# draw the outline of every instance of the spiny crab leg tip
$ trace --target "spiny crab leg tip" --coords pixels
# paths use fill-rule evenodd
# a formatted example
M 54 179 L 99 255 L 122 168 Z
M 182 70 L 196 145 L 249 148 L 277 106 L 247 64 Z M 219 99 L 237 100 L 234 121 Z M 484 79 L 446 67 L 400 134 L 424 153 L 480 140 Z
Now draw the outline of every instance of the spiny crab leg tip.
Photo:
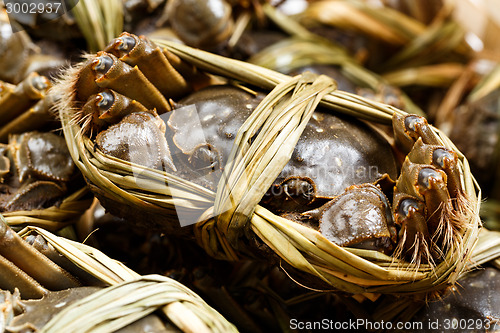
M 33 86 L 37 89 L 41 91 L 42 90 L 44 90 L 48 88 L 50 84 L 50 81 L 44 76 L 38 76 L 33 79 Z
M 438 172 L 437 171 L 430 168 L 424 168 L 422 169 L 421 169 L 418 175 L 418 184 L 428 189 L 430 188 L 432 183 L 440 182 L 444 181 L 442 175 Z
M 132 37 L 124 35 L 117 38 L 113 44 L 113 47 L 121 51 L 125 51 L 126 52 L 132 50 L 135 46 L 136 45 L 136 41 Z
M 105 54 L 104 54 L 97 57 L 92 61 L 91 65 L 93 70 L 97 71 L 96 72 L 104 74 L 105 73 L 110 69 L 114 62 L 112 58 Z

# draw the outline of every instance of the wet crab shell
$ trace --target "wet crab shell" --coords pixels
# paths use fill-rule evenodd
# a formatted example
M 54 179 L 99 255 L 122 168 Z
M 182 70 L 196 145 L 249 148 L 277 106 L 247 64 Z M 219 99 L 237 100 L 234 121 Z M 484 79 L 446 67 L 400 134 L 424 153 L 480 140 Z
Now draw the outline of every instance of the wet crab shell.
M 66 183 L 74 176 L 74 164 L 63 138 L 53 133 L 29 132 L 18 135 L 10 135 L 9 145 L 0 145 L 0 211 L 5 212 L 37 210 L 47 208 L 60 203 L 67 191 Z
M 320 231 L 326 237 L 337 244 L 344 246 L 356 244 L 389 252 L 396 235 L 388 201 L 380 189 L 374 186 L 369 191 L 366 186 L 359 189 L 346 190 L 342 197 L 331 204 L 326 203 L 352 185 L 374 183 L 385 176 L 396 178 L 396 164 L 389 144 L 376 132 L 361 122 L 345 117 L 335 116 L 322 110 L 316 110 L 303 132 L 290 159 L 273 183 L 261 203 L 273 211 L 293 220 L 301 222 Z M 178 174 L 189 180 L 216 190 L 222 170 L 227 162 L 238 130 L 263 97 L 259 94 L 253 94 L 233 86 L 212 86 L 193 93 L 179 102 L 179 107 L 172 111 L 167 122 L 174 145 L 180 152 L 175 155 L 177 161 L 184 161 L 184 166 Z M 323 206 L 320 213 L 302 217 L 300 213 Z M 368 203 L 352 207 L 349 202 Z M 359 214 L 352 214 L 351 209 L 359 210 Z M 341 227 L 340 216 L 344 216 L 344 223 Z M 369 245 L 373 241 L 378 245 Z
M 166 8 L 170 23 L 173 29 L 180 38 L 189 45 L 196 47 L 212 48 L 222 42 L 229 38 L 232 32 L 234 23 L 231 15 L 232 13 L 231 7 L 225 0 L 208 0 L 204 1 L 192 0 L 172 0 L 167 4 Z
M 335 116 L 324 111 L 317 110 L 307 125 L 297 144 L 291 159 L 274 182 L 274 187 L 295 178 L 307 179 L 312 185 L 315 198 L 331 198 L 339 194 L 350 185 L 374 182 L 387 173 L 394 180 L 397 176 L 396 164 L 390 147 L 384 139 L 364 124 L 345 117 Z M 172 141 L 184 154 L 191 155 L 200 147 L 209 144 L 219 156 L 225 166 L 238 130 L 263 97 L 260 93 L 255 96 L 236 87 L 228 86 L 212 86 L 194 93 L 179 102 L 181 107 L 171 113 L 168 124 L 172 131 Z M 192 119 L 199 120 L 199 123 L 190 123 Z

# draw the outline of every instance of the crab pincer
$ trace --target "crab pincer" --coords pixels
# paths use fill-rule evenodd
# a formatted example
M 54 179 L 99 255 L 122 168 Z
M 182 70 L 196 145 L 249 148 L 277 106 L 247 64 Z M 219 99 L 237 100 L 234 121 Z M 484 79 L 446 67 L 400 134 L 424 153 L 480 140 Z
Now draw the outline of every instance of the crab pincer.
M 403 116 L 396 113 L 393 117 L 393 125 L 396 143 L 408 153 L 395 187 L 393 204 L 396 224 L 401 226 L 399 238 L 398 254 L 409 257 L 416 262 L 441 260 L 443 255 L 453 242 L 459 230 L 464 227 L 461 216 L 468 208 L 468 201 L 460 179 L 460 173 L 457 154 L 443 145 L 424 118 L 413 115 L 407 115 Z

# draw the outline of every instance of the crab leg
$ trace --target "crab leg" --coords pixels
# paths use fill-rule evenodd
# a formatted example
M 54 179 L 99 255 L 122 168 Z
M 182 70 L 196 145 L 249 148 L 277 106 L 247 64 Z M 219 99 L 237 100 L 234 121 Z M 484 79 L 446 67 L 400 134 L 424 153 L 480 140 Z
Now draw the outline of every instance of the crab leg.
M 50 82 L 46 77 L 38 75 L 37 73 L 31 73 L 27 78 L 17 85 L 15 89 L 4 94 L 0 100 L 0 124 L 4 124 L 18 116 L 33 105 L 39 100 L 44 97 L 46 92 L 50 86 Z
M 149 109 L 156 109 L 160 114 L 172 110 L 164 96 L 158 90 L 144 75 L 137 67 L 132 67 L 121 61 L 113 55 L 105 52 L 98 52 L 96 57 L 92 62 L 92 68 L 95 72 L 96 78 L 95 83 L 102 88 L 109 88 L 127 96 L 140 102 Z
M 8 151 L 8 145 L 2 144 L 0 142 L 0 183 L 4 182 L 3 181 L 3 177 L 5 177 L 10 172 L 10 168 L 11 164 L 10 165 L 10 160 L 6 155 Z
M 14 264 L 21 270 L 32 277 L 42 285 L 51 290 L 58 290 L 75 287 L 81 284 L 67 272 L 52 262 L 28 244 L 10 228 L 4 222 L 0 222 L 0 255 Z
M 162 94 L 168 98 L 176 98 L 184 96 L 192 90 L 184 78 L 176 71 L 159 48 L 152 44 L 149 40 L 124 32 L 107 47 L 105 51 L 111 53 L 130 66 L 137 66 L 140 70 Z
M 394 197 L 393 209 L 394 211 L 395 223 L 400 226 L 399 237 L 400 241 L 395 251 L 398 258 L 400 255 L 409 256 L 411 261 L 418 264 L 422 259 L 427 261 L 436 256 L 431 254 L 433 245 L 427 225 L 426 218 L 426 208 L 424 202 L 418 200 L 411 196 L 404 193 L 396 193 Z
M 14 292 L 15 288 L 19 289 L 23 297 L 27 299 L 36 298 L 40 298 L 47 294 L 48 290 L 41 286 L 37 281 L 20 269 L 14 264 L 10 261 L 0 255 L 0 270 L 3 274 L 0 274 L 0 289 L 10 290 L 8 291 Z
M 447 184 L 451 197 L 455 198 L 464 192 L 461 184 L 459 171 L 457 165 L 458 158 L 456 153 L 453 151 L 444 147 L 436 145 L 428 145 L 423 142 L 421 138 L 419 138 L 408 155 L 409 160 L 415 163 L 428 164 L 433 166 L 445 172 L 447 176 Z
M 15 88 L 15 85 L 2 81 L 0 81 L 0 99 L 7 94 L 12 92 Z
M 394 113 L 393 118 L 393 123 L 394 135 L 396 139 L 396 142 L 401 149 L 407 154 L 412 148 L 416 140 L 420 137 L 424 143 L 434 145 L 439 145 L 438 139 L 429 126 L 425 118 L 414 115 L 407 115 L 405 116 Z
M 139 102 L 131 99 L 110 89 L 107 89 L 99 93 L 91 96 L 85 104 L 82 109 L 84 120 L 82 127 L 85 132 L 96 130 L 98 132 L 106 127 L 107 125 L 115 123 L 119 121 L 125 116 L 134 112 L 146 112 L 149 110 Z
M 412 196 L 416 201 L 425 203 L 426 210 L 419 210 L 426 222 L 430 238 L 426 240 L 430 248 L 425 251 L 416 248 L 412 249 L 421 253 L 413 252 L 413 259 L 423 255 L 422 260 L 431 252 L 434 258 L 441 257 L 435 249 L 437 244 L 442 249 L 441 254 L 449 247 L 456 231 L 463 227 L 464 222 L 460 215 L 467 210 L 469 203 L 462 186 L 457 154 L 453 151 L 441 145 L 437 136 L 424 118 L 414 115 L 402 115 L 394 114 L 393 119 L 393 125 L 396 142 L 399 147 L 409 152 L 403 164 L 401 174 L 397 181 L 394 193 L 394 205 L 399 205 L 398 196 L 405 194 Z M 415 238 L 409 232 L 418 232 L 418 228 L 422 230 L 421 217 L 416 218 L 414 213 L 400 213 L 394 212 L 407 220 L 407 227 L 403 227 L 407 239 L 401 239 L 399 247 L 409 248 L 410 244 L 401 244 L 412 240 L 407 237 Z M 413 229 L 409 229 L 410 221 Z
M 31 131 L 39 128 L 56 119 L 50 114 L 50 109 L 59 97 L 49 93 L 46 97 L 40 100 L 30 109 L 0 128 L 0 142 L 7 142 L 9 134 L 16 134 Z

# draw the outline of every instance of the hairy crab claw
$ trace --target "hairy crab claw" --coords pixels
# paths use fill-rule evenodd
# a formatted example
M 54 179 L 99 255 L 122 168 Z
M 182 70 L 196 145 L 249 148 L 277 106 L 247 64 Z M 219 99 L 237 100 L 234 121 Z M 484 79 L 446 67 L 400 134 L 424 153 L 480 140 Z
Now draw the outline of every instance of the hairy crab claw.
M 442 260 L 445 252 L 457 239 L 459 233 L 464 227 L 465 215 L 470 208 L 470 203 L 466 195 L 461 182 L 457 154 L 440 143 L 437 136 L 424 118 L 413 115 L 402 116 L 395 113 L 393 117 L 394 135 L 398 146 L 408 154 L 403 164 L 400 176 L 397 181 L 394 189 L 393 208 L 396 222 L 400 227 L 399 236 L 400 240 L 396 251 L 398 255 L 405 256 L 414 262 Z

